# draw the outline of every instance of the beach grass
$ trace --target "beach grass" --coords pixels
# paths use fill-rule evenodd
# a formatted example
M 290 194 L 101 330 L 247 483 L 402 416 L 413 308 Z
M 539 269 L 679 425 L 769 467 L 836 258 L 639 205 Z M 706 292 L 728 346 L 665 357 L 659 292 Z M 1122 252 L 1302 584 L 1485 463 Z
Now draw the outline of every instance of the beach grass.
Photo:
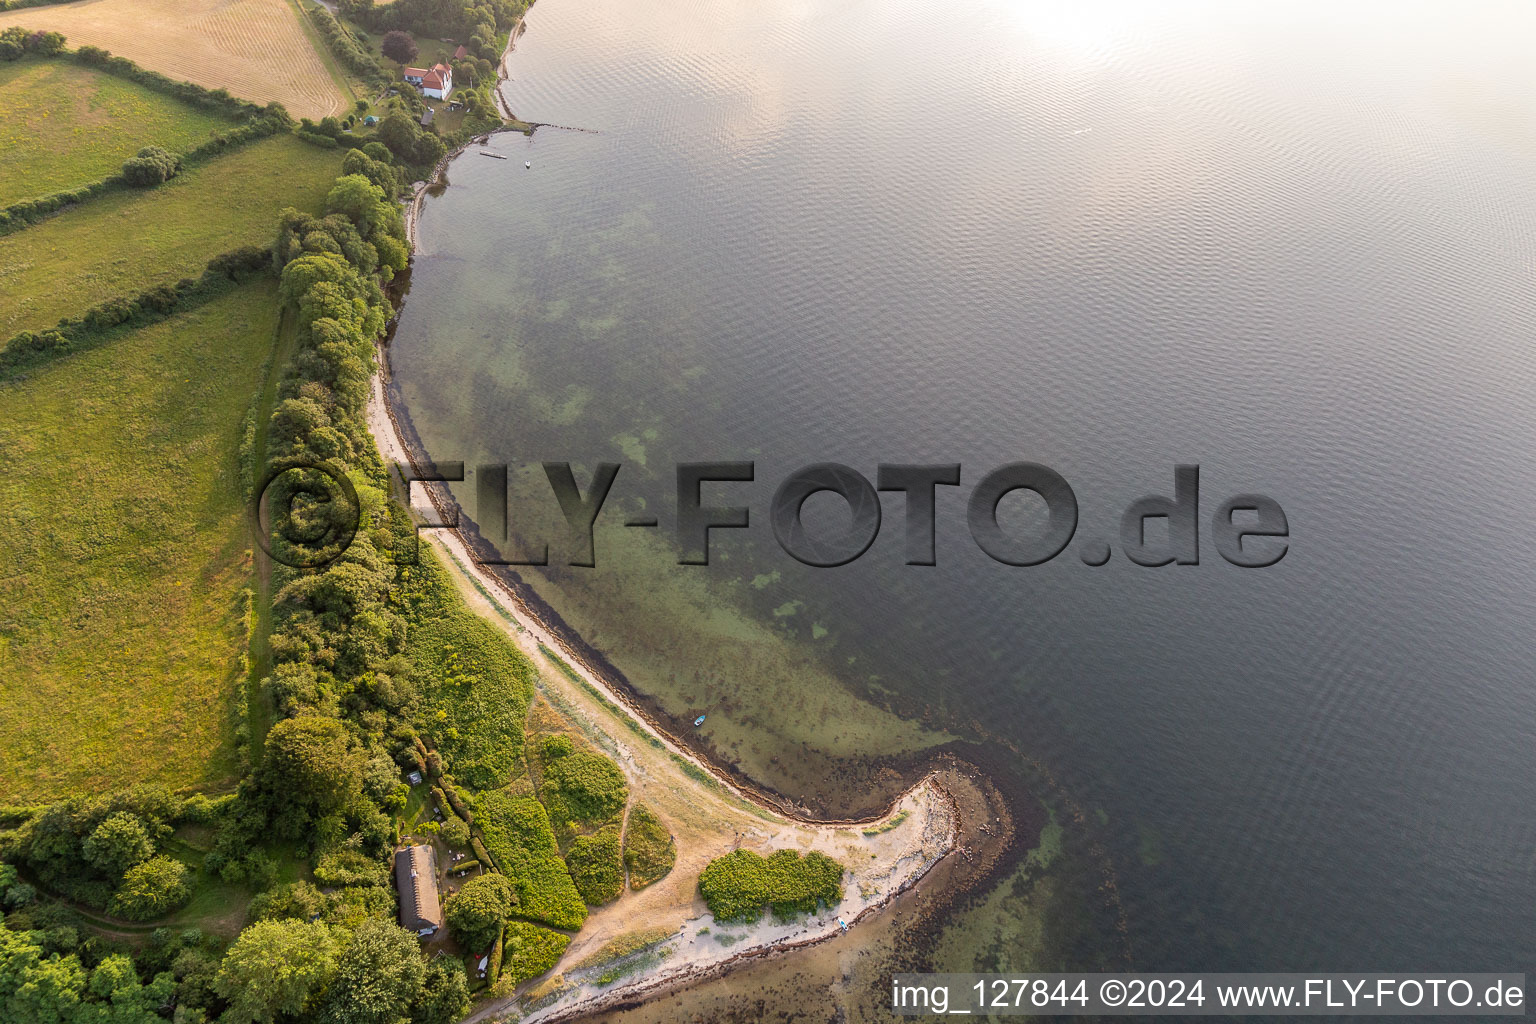
M 38 224 L 0 238 L 0 341 L 19 331 L 43 329 L 108 299 L 200 274 L 210 257 L 246 245 L 269 246 L 275 236 L 278 213 L 288 205 L 317 213 L 341 168 L 342 153 L 309 146 L 290 135 L 262 140 L 188 170 L 160 186 L 142 191 L 114 193 L 70 208 Z
M 0 578 L 7 580 L 0 620 L 0 802 L 39 802 L 76 792 L 118 790 L 138 782 L 216 786 L 232 782 L 237 770 L 232 709 L 241 678 L 251 566 L 239 452 L 246 410 L 261 384 L 279 318 L 275 282 L 259 278 L 192 310 L 58 362 L 0 389 L 0 449 L 7 453 L 8 471 L 0 481 Z

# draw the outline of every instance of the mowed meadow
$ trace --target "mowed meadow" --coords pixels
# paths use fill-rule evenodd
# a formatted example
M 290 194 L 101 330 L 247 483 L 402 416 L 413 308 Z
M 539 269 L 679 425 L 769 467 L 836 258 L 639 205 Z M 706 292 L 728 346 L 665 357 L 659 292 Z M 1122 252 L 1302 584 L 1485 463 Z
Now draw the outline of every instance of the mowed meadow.
M 6 579 L 0 641 L 0 802 L 36 802 L 74 792 L 118 789 L 142 780 L 178 786 L 229 782 L 235 776 L 234 715 L 247 634 L 244 594 L 252 580 L 239 454 L 246 413 L 264 379 L 280 316 L 274 280 L 246 283 L 207 304 L 0 384 L 0 450 L 6 453 L 7 471 L 0 480 L 0 578 Z
M 0 237 L 0 340 L 22 330 L 41 330 L 108 298 L 198 275 L 211 256 L 245 245 L 265 246 L 272 242 L 279 212 L 287 206 L 318 212 L 341 167 L 342 153 L 310 146 L 286 134 L 251 144 L 183 172 L 162 185 L 149 190 L 116 193 L 69 208 L 35 226 Z
M 117 173 L 123 161 L 147 145 L 159 145 L 173 152 L 184 152 L 206 142 L 212 132 L 230 129 L 230 122 L 216 114 L 172 102 L 131 81 L 62 61 L 20 61 L 0 64 L 0 207 L 84 185 Z
M 318 118 L 342 112 L 353 100 L 344 90 L 329 59 L 321 54 L 296 8 L 287 0 L 78 0 L 72 3 L 21 9 L 0 14 L 0 29 L 15 25 L 30 29 L 63 32 L 70 46 L 94 45 L 128 58 L 146 68 L 211 88 L 224 88 L 234 95 L 260 103 L 279 101 L 296 117 Z

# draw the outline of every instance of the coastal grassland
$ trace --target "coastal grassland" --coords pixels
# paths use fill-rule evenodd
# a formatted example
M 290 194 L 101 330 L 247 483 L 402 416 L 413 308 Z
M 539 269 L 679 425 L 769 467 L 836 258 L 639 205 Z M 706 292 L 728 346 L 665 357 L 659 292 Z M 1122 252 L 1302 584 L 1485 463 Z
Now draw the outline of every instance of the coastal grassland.
M 228 782 L 236 770 L 231 709 L 239 686 L 250 572 L 243 488 L 238 462 L 245 412 L 259 387 L 276 332 L 278 310 L 275 282 L 254 280 L 194 310 L 117 338 L 4 386 L 0 409 L 0 449 L 7 453 L 8 471 L 0 481 L 0 578 L 6 579 L 0 634 L 0 801 L 28 802 L 152 781 L 174 786 Z
M 0 198 L 0 207 L 88 184 L 117 173 L 123 162 L 144 146 L 155 145 L 180 154 L 207 141 L 211 132 L 232 127 L 228 120 L 161 95 L 131 81 L 62 60 L 23 60 L 0 65 Z
M 71 46 L 93 45 L 131 59 L 145 68 L 211 88 L 224 88 L 234 95 L 263 104 L 278 100 L 296 117 L 318 118 L 341 112 L 350 102 L 306 33 L 295 9 L 285 0 L 91 0 L 87 2 L 17 10 L 0 14 L 0 30 L 15 24 L 33 30 L 62 31 Z
M 523 722 L 533 695 L 532 667 L 493 625 L 466 609 L 444 567 L 426 544 L 422 544 L 418 564 L 402 570 L 390 603 L 408 622 L 413 677 L 422 692 L 415 716 L 418 733 L 443 756 L 457 782 L 478 790 L 500 789 L 522 770 Z
M 623 843 L 623 859 L 631 890 L 639 890 L 663 878 L 672 870 L 677 858 L 676 842 L 660 818 L 643 803 L 636 802 L 630 810 Z
M 617 961 L 625 959 L 668 940 L 676 933 L 670 928 L 649 928 L 619 935 L 605 943 L 594 952 L 584 957 L 571 968 L 575 970 L 585 970 L 608 966 Z
M 22 330 L 44 329 L 101 301 L 186 277 L 196 277 L 211 257 L 242 245 L 270 245 L 280 210 L 289 206 L 318 213 L 341 167 L 342 153 L 313 147 L 285 134 L 260 141 L 189 170 L 153 189 L 112 194 L 64 211 L 41 223 L 0 238 L 0 339 Z

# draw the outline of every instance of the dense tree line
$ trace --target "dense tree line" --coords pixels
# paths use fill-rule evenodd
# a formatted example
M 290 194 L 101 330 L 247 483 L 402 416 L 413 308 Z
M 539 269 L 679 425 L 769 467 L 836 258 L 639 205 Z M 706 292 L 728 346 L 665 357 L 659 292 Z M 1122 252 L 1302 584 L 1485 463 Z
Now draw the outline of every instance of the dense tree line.
M 320 571 L 274 568 L 272 675 L 262 683 L 282 715 L 267 732 L 260 764 L 229 797 L 177 799 L 154 788 L 15 811 L 16 826 L 0 831 L 0 860 L 21 867 L 39 886 L 30 892 L 12 875 L 14 898 L 0 934 L 0 1018 L 9 1021 L 220 1021 L 237 1024 L 282 1020 L 347 1024 L 449 1024 L 468 1009 L 467 980 L 456 961 L 426 963 L 415 936 L 396 925 L 388 859 L 396 836 L 392 814 L 405 803 L 400 758 L 417 756 L 406 710 L 414 686 L 405 652 L 405 620 L 389 607 L 388 594 L 398 572 L 387 551 L 410 527 L 384 498 L 384 477 L 363 420 L 375 344 L 389 311 L 381 285 L 407 264 L 396 171 L 383 147 L 351 153 L 319 216 L 285 211 L 273 248 L 258 255 L 280 274 L 280 296 L 294 311 L 298 350 L 269 424 L 268 448 L 274 460 L 297 457 L 333 461 L 357 479 L 367 524 L 338 562 Z M 192 821 L 216 830 L 201 871 L 261 891 L 250 907 L 251 922 L 222 957 L 200 944 L 172 962 L 114 957 L 69 923 L 70 913 L 52 894 L 119 916 L 161 918 L 187 896 L 187 868 L 167 845 L 171 830 Z M 279 885 L 274 839 L 311 861 L 316 882 Z M 248 267 L 249 255 L 228 263 Z
M 526 11 L 529 4 L 520 0 L 394 0 L 387 4 L 374 5 L 373 0 L 340 0 L 337 10 L 374 31 L 386 32 L 400 30 L 431 38 L 451 38 L 464 44 L 474 56 L 492 61 L 499 60 L 498 39 L 508 33 Z

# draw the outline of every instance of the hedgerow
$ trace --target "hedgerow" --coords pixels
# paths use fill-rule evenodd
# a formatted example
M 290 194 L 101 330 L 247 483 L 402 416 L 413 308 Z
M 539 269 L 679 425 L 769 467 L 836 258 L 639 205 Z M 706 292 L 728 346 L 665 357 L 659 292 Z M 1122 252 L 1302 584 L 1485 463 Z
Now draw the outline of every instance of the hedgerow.
M 388 78 L 378 63 L 337 20 L 327 9 L 318 4 L 307 4 L 306 10 L 332 53 L 348 70 L 362 77 L 375 85 L 382 85 Z
M 512 912 L 518 917 L 549 924 L 562 929 L 575 930 L 585 921 L 587 909 L 560 856 L 547 812 L 533 797 L 513 797 L 502 790 L 479 794 L 475 815 L 476 825 L 484 837 L 486 847 L 499 870 L 512 879 L 517 889 L 520 905 Z
M 143 184 L 132 182 L 126 173 L 121 172 L 102 180 L 48 195 L 18 202 L 0 210 L 0 235 L 7 234 L 36 223 L 64 208 Z M 280 105 L 274 103 L 250 116 L 244 123 L 225 131 L 213 132 L 207 141 L 182 155 L 179 162 L 182 168 L 194 165 L 247 144 L 288 130 L 293 123 Z
M 95 46 L 83 46 L 75 52 L 63 50 L 63 36 L 53 32 L 39 32 L 27 38 L 57 37 L 58 50 L 36 49 L 44 57 L 64 57 L 99 71 L 123 78 L 182 102 L 239 122 L 235 127 L 209 135 L 209 140 L 180 156 L 180 167 L 188 167 L 241 146 L 289 130 L 294 124 L 281 103 L 270 103 L 263 106 L 235 97 L 222 89 L 209 89 L 144 69 L 125 57 L 117 57 Z M 121 190 L 153 183 L 147 180 L 133 181 L 130 172 L 121 172 L 99 181 L 19 202 L 0 210 L 0 236 L 32 225 L 59 210 Z
M 210 89 L 194 83 L 173 79 L 158 72 L 142 68 L 127 58 L 112 55 L 109 51 L 98 47 L 86 45 L 72 52 L 62 51 L 79 64 L 116 75 L 185 103 L 221 113 L 233 120 L 247 118 L 283 109 L 280 104 L 273 103 L 266 107 L 232 96 L 225 88 Z
M 584 902 L 594 907 L 616 900 L 623 890 L 624 876 L 621 849 L 621 829 L 616 825 L 606 825 L 593 835 L 577 837 L 567 851 L 565 859 L 568 870 Z
M 766 858 L 747 850 L 736 850 L 710 862 L 700 875 L 699 890 L 714 917 L 721 922 L 755 922 L 767 906 L 780 920 L 815 911 L 822 903 L 833 907 L 842 900 L 841 881 L 844 869 L 839 862 L 816 851 L 801 855 L 793 850 L 778 850 Z
M 630 810 L 624 837 L 623 860 L 629 875 L 629 885 L 632 890 L 639 890 L 665 877 L 675 865 L 677 852 L 675 839 L 656 815 L 645 805 L 637 802 Z

